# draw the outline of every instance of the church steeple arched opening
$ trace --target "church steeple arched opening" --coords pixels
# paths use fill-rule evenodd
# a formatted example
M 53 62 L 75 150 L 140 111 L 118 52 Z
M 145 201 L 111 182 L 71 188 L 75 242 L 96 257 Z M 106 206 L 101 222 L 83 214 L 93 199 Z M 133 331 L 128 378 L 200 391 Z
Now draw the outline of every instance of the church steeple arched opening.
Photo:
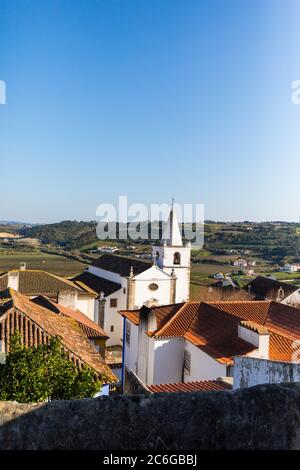
M 173 264 L 176 265 L 180 265 L 181 260 L 181 256 L 179 252 L 175 252 L 173 256 Z

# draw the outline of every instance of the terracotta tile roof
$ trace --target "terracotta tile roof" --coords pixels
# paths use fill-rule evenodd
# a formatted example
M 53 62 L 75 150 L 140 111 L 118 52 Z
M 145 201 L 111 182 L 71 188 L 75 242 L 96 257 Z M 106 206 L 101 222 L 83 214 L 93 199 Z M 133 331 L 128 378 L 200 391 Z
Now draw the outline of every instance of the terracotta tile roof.
M 23 295 L 11 289 L 9 289 L 12 302 L 9 309 L 2 313 L 0 317 L 0 334 L 7 348 L 9 336 L 16 330 L 20 331 L 25 345 L 35 345 L 43 343 L 50 337 L 59 337 L 61 343 L 77 366 L 87 365 L 93 369 L 96 373 L 102 376 L 105 382 L 117 381 L 116 378 L 94 347 L 90 343 L 85 334 L 74 319 L 59 315 L 33 302 Z
M 116 273 L 122 276 L 129 276 L 131 268 L 133 268 L 133 274 L 136 275 L 150 268 L 152 264 L 148 262 L 110 254 L 104 254 L 92 263 L 92 266 Z
M 283 304 L 274 302 L 270 302 L 269 313 L 265 325 L 270 331 L 280 334 L 295 340 L 300 338 L 300 314 L 299 309 Z
M 70 280 L 78 286 L 83 289 L 87 288 L 98 294 L 104 291 L 104 296 L 107 296 L 117 291 L 121 288 L 121 285 L 98 276 L 92 274 L 86 271 L 74 277 Z
M 126 318 L 132 323 L 137 326 L 139 325 L 139 320 L 140 320 L 139 316 L 140 310 L 124 310 L 119 312 L 122 316 Z
M 162 328 L 167 323 L 169 319 L 173 318 L 174 314 L 185 304 L 181 303 L 179 304 L 173 304 L 154 307 L 148 309 L 150 313 L 150 311 L 154 312 L 157 324 L 158 330 Z M 137 325 L 139 324 L 139 319 L 140 309 L 136 310 L 123 310 L 119 312 L 121 315 L 129 320 L 134 324 Z
M 77 321 L 82 330 L 86 335 L 90 339 L 108 339 L 109 337 L 107 333 L 97 324 L 84 314 L 78 310 L 74 310 L 70 308 L 64 306 L 50 299 L 43 296 L 39 296 L 31 300 L 35 303 L 57 314 L 63 315 L 73 319 Z
M 156 338 L 165 337 L 183 337 L 221 363 L 231 364 L 234 356 L 248 354 L 258 348 L 238 337 L 238 327 L 240 323 L 245 326 L 257 331 L 261 334 L 270 334 L 270 359 L 277 360 L 291 360 L 293 352 L 293 341 L 300 339 L 300 314 L 298 309 L 279 303 L 271 301 L 220 301 L 211 303 L 201 302 L 188 302 L 184 304 L 162 307 L 155 307 L 156 312 L 165 312 L 163 319 L 155 332 L 147 332 Z M 135 324 L 139 324 L 139 311 L 124 311 L 123 315 Z
M 176 305 L 173 305 L 173 313 L 168 316 L 168 320 L 162 327 L 158 326 L 158 329 L 154 336 L 157 337 L 180 336 L 184 336 L 191 324 L 201 304 L 197 303 L 188 302 L 184 304 L 178 304 L 179 308 L 175 309 Z
M 256 295 L 257 299 L 267 299 L 276 301 L 278 297 L 278 290 L 283 288 L 284 294 L 284 298 L 285 298 L 300 288 L 296 286 L 283 282 L 262 276 L 258 276 L 247 284 L 243 289 L 249 292 L 249 287 L 251 293 Z
M 247 342 L 238 337 L 238 325 L 239 321 L 233 316 L 225 312 L 220 311 L 214 307 L 205 303 L 201 303 L 196 310 L 193 320 L 184 335 L 185 338 L 204 352 L 208 354 L 220 363 L 232 364 L 234 356 L 248 354 L 256 349 L 254 345 Z
M 294 339 L 300 338 L 300 314 L 299 309 L 280 303 L 272 301 L 254 301 L 250 302 L 227 302 L 209 303 L 214 307 L 231 314 L 242 320 L 250 321 L 266 327 L 270 331 L 278 333 Z
M 169 392 L 196 392 L 217 391 L 221 391 L 232 390 L 232 385 L 223 381 L 218 379 L 219 380 L 196 381 L 192 382 L 180 383 L 162 384 L 156 385 L 148 385 L 147 388 L 150 391 L 154 393 Z
M 298 362 L 300 359 L 300 353 L 297 354 L 297 349 L 295 349 L 295 345 L 294 340 L 288 338 L 275 333 L 271 333 L 270 337 L 269 350 L 269 360 L 288 362 Z M 294 357 L 293 358 L 293 353 L 296 353 Z M 300 350 L 299 344 L 298 349 Z
M 210 302 L 210 305 L 220 310 L 231 314 L 235 316 L 241 320 L 248 320 L 260 324 L 264 325 L 267 318 L 270 304 L 270 302 L 266 301 L 226 301 L 222 302 Z
M 260 335 L 269 335 L 269 332 L 267 328 L 254 322 L 250 321 L 241 321 L 240 324 L 241 326 L 259 334 Z
M 18 291 L 22 294 L 27 295 L 38 295 L 57 296 L 58 292 L 67 291 L 75 291 L 80 294 L 91 295 L 90 293 L 87 293 L 81 288 L 76 285 L 71 281 L 41 270 L 13 270 L 9 272 L 15 272 L 19 274 L 19 287 Z M 0 277 L 0 290 L 5 290 L 8 286 L 8 273 L 6 273 Z

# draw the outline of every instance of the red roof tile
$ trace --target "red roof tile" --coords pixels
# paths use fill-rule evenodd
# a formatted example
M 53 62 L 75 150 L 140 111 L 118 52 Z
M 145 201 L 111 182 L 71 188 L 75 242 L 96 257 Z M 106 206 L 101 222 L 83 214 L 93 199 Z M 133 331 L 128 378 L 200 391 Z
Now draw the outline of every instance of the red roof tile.
M 78 324 L 74 319 L 58 315 L 32 302 L 25 296 L 9 288 L 11 300 L 7 310 L 3 310 L 0 319 L 0 330 L 1 338 L 5 336 L 6 346 L 10 335 L 7 334 L 8 328 L 12 333 L 16 330 L 20 331 L 24 336 L 23 340 L 25 345 L 35 345 L 40 344 L 41 337 L 58 337 L 61 343 L 67 351 L 73 355 L 79 363 L 86 364 L 103 377 L 109 382 L 117 380 L 116 378 L 94 347 L 90 343 L 86 336 L 82 331 Z M 26 317 L 26 327 L 24 325 L 23 317 Z M 29 320 L 30 328 L 27 324 Z
M 156 315 L 159 319 L 159 313 L 163 314 L 155 332 L 147 332 L 156 337 L 183 337 L 221 363 L 231 364 L 234 356 L 248 354 L 258 348 L 238 337 L 238 325 L 242 321 L 261 334 L 270 334 L 270 359 L 277 360 L 291 360 L 293 352 L 293 341 L 300 339 L 300 313 L 298 309 L 283 304 L 270 301 L 221 301 L 217 302 L 187 302 L 183 304 L 155 308 Z M 139 311 L 127 311 L 122 314 L 135 324 L 139 324 Z
M 186 304 L 182 303 L 180 304 L 173 304 L 153 307 L 149 308 L 149 311 L 153 312 L 155 315 L 158 330 L 162 328 L 170 319 L 172 319 L 179 309 Z M 122 316 L 126 318 L 134 324 L 137 325 L 139 324 L 139 317 L 140 309 L 136 310 L 123 310 L 119 312 Z
M 154 393 L 169 392 L 194 392 L 217 391 L 222 391 L 231 390 L 232 386 L 228 383 L 221 380 L 209 380 L 207 381 L 198 381 L 182 383 L 161 384 L 157 385 L 148 385 L 147 388 L 150 391 Z
M 64 291 L 72 291 L 85 296 L 96 297 L 91 292 L 87 292 L 69 280 L 41 270 L 33 270 L 28 269 L 24 270 L 14 270 L 10 271 L 18 274 L 19 282 L 19 286 L 18 291 L 22 294 L 30 296 L 35 295 L 44 295 L 57 297 L 57 293 Z M 0 290 L 5 290 L 8 286 L 8 273 L 4 273 L 0 278 Z
M 108 339 L 109 337 L 107 333 L 97 324 L 84 314 L 78 310 L 74 310 L 70 308 L 64 306 L 48 298 L 41 296 L 39 296 L 31 300 L 31 301 L 57 314 L 60 314 L 72 318 L 77 321 L 79 325 L 89 339 Z

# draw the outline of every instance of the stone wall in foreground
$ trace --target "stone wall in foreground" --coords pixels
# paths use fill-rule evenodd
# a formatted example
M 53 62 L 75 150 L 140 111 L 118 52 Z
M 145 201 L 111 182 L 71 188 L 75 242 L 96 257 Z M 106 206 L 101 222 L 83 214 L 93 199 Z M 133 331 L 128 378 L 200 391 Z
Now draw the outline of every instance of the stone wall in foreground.
M 175 393 L 150 395 L 102 397 L 95 399 L 72 401 L 60 401 L 37 405 L 21 404 L 13 402 L 0 402 L 0 449 L 100 449 L 104 450 L 131 449 L 163 450 L 196 449 L 300 449 L 300 384 L 281 384 L 279 385 L 260 385 L 252 388 L 226 392 L 204 392 L 179 394 Z

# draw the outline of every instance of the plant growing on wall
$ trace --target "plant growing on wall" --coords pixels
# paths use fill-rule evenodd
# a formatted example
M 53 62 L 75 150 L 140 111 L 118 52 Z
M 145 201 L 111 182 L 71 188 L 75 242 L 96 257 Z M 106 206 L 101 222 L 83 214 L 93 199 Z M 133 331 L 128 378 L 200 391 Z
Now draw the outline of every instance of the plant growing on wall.
M 35 347 L 24 348 L 21 343 L 21 337 L 19 333 L 15 333 L 10 340 L 10 351 L 6 358 L 6 363 L 2 368 L 0 372 L 0 400 L 12 400 L 24 403 L 47 401 L 45 400 L 78 399 L 92 397 L 101 389 L 102 384 L 91 369 L 86 367 L 81 370 L 77 370 L 75 366 L 69 359 L 57 338 L 53 338 L 49 340 L 48 344 Z

